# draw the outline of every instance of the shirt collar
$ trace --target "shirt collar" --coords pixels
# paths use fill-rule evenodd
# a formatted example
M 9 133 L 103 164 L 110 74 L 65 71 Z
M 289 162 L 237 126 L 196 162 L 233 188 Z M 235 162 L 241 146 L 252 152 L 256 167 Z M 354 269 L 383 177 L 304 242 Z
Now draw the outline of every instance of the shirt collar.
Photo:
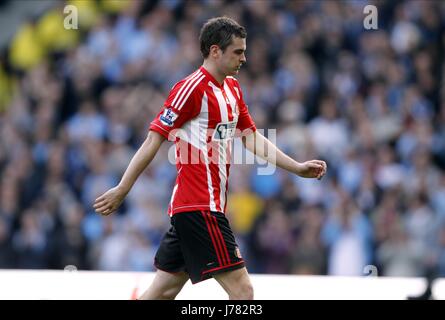
M 219 88 L 223 88 L 224 84 L 223 82 L 222 86 L 203 66 L 202 66 L 198 69 L 203 73 L 209 78 L 211 82 Z

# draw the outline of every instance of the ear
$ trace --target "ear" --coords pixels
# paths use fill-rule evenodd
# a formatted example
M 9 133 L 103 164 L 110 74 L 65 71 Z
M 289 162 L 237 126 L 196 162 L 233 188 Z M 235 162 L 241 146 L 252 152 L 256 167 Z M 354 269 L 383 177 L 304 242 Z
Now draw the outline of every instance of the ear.
M 209 56 L 210 56 L 214 58 L 219 58 L 220 53 L 221 51 L 218 45 L 213 45 L 210 47 Z

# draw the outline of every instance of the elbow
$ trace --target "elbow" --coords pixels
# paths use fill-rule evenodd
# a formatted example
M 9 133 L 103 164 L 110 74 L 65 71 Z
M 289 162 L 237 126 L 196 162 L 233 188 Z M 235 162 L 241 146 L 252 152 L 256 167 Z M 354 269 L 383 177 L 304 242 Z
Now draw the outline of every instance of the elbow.
M 150 131 L 145 141 L 145 144 L 149 145 L 153 145 L 158 147 L 162 144 L 165 139 L 162 135 L 157 132 L 153 131 Z

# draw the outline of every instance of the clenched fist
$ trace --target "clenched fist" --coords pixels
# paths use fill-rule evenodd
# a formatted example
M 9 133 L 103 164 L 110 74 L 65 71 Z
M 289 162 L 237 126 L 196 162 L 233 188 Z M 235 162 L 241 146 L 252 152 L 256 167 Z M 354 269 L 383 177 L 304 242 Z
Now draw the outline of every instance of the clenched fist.
M 327 169 L 327 165 L 325 161 L 319 160 L 311 160 L 300 164 L 300 165 L 297 169 L 296 174 L 302 177 L 307 178 L 314 178 L 321 179 L 325 174 Z

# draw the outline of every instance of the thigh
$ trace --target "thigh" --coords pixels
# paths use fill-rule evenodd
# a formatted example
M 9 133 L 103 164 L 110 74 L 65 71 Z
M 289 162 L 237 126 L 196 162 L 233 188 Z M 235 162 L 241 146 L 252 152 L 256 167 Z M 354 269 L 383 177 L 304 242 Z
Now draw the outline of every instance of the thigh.
M 149 300 L 170 299 L 174 299 L 183 287 L 189 278 L 188 274 L 184 272 L 170 273 L 161 270 L 157 270 L 155 277 L 152 283 L 148 289 L 140 296 L 139 300 Z
M 220 284 L 229 295 L 233 293 L 243 289 L 243 288 L 251 286 L 249 275 L 246 268 L 244 268 L 233 270 L 227 272 L 214 275 L 215 280 Z
M 179 213 L 173 216 L 172 223 L 175 227 L 177 231 L 187 271 L 193 284 L 208 279 L 217 274 L 244 267 L 244 261 L 241 256 L 229 223 L 224 214 L 215 212 L 202 211 Z
M 153 281 L 153 286 L 167 290 L 173 288 L 178 288 L 178 289 L 182 288 L 189 278 L 188 274 L 184 272 L 171 273 L 160 270 L 157 270 L 155 277 Z

